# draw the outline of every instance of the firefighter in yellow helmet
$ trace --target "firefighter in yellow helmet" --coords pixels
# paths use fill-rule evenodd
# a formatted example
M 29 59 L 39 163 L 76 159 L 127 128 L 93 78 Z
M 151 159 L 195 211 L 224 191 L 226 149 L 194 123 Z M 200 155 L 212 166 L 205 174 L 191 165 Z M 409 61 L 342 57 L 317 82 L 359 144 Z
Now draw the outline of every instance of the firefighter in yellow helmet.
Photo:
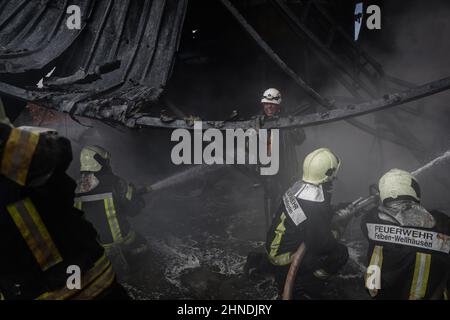
M 276 278 L 280 291 L 282 291 L 293 254 L 303 242 L 307 249 L 294 285 L 294 298 L 310 298 L 317 299 L 322 298 L 322 291 L 326 280 L 340 269 L 346 262 L 348 258 L 348 252 L 346 247 L 338 241 L 332 231 L 331 221 L 335 212 L 331 205 L 332 187 L 340 166 L 340 160 L 332 151 L 326 148 L 321 148 L 312 152 L 305 157 L 303 165 L 303 175 L 302 180 L 298 181 L 291 186 L 284 195 L 273 220 L 272 225 L 267 235 L 266 248 L 268 259 L 274 267 Z
M 126 292 L 117 282 L 111 264 L 97 240 L 97 233 L 83 217 L 83 213 L 73 207 L 75 183 L 65 172 L 72 159 L 71 146 L 69 140 L 39 128 L 14 128 L 7 118 L 0 101 L 0 249 L 1 253 L 0 274 L 0 300 L 25 300 L 112 299 L 128 299 Z M 66 273 L 71 265 L 76 267 L 80 281 L 80 287 L 70 288 L 66 286 L 72 273 Z
M 382 176 L 379 182 L 379 188 L 381 204 L 362 219 L 362 231 L 369 241 L 368 256 L 368 266 L 365 281 L 365 286 L 372 297 L 376 299 L 408 299 L 412 300 L 425 299 L 448 299 L 448 293 L 446 287 L 450 272 L 450 218 L 440 211 L 429 211 L 421 205 L 421 190 L 418 182 L 415 177 L 408 172 L 398 169 L 392 169 Z
M 111 158 L 110 153 L 101 147 L 97 146 L 88 146 L 83 148 L 80 155 L 81 175 L 76 191 L 75 205 L 84 211 L 88 220 L 92 223 L 99 233 L 100 237 L 100 242 L 105 248 L 116 269 L 120 272 L 130 271 L 129 267 L 140 265 L 132 261 L 148 251 L 147 243 L 144 237 L 132 230 L 128 218 L 138 215 L 144 207 L 145 203 L 140 192 L 133 186 L 114 174 L 110 165 Z

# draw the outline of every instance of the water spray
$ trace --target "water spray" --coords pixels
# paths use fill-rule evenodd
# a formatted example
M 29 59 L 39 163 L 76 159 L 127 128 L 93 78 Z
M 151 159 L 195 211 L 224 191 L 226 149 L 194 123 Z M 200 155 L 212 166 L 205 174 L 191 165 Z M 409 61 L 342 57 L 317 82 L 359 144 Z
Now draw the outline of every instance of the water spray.
M 139 193 L 149 193 L 154 191 L 158 191 L 178 185 L 187 182 L 192 179 L 217 171 L 225 166 L 222 165 L 195 165 L 195 166 L 175 174 L 171 175 L 156 182 L 149 186 L 144 187 Z
M 411 173 L 413 176 L 417 176 L 421 174 L 424 171 L 431 168 L 440 163 L 446 160 L 450 159 L 450 150 L 449 150 L 445 152 L 445 153 L 438 157 L 434 159 L 429 162 Z
M 371 208 L 377 204 L 379 197 L 378 190 L 371 188 L 370 196 L 363 198 L 362 197 L 358 199 L 353 202 L 346 208 L 337 213 L 340 219 L 344 221 L 353 216 L 359 216 L 361 212 Z M 419 168 L 411 172 L 412 176 L 417 176 L 439 164 L 445 161 L 450 159 L 450 150 L 446 151 L 446 152 L 425 164 Z

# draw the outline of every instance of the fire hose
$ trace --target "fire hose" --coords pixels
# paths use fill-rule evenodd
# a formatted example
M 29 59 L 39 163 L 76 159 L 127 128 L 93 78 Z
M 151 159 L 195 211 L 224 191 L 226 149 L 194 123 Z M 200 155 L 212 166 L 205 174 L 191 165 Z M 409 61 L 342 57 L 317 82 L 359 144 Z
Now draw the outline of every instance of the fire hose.
M 292 261 L 287 275 L 286 278 L 283 292 L 282 297 L 283 300 L 292 300 L 293 292 L 294 285 L 297 273 L 298 273 L 299 267 L 301 263 L 306 252 L 306 246 L 304 242 L 301 243 L 301 244 L 295 253 L 294 253 Z

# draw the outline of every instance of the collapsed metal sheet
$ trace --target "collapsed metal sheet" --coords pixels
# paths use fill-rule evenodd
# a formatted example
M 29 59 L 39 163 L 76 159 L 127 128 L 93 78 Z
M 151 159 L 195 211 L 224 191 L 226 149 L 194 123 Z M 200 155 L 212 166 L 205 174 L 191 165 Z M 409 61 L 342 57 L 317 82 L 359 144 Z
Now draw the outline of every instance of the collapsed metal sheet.
M 423 85 L 401 92 L 393 94 L 387 94 L 381 98 L 358 104 L 329 110 L 304 116 L 292 116 L 276 118 L 266 121 L 260 117 L 245 121 L 212 121 L 204 120 L 203 129 L 213 128 L 224 129 L 253 128 L 277 128 L 302 127 L 322 124 L 354 117 L 393 107 L 445 91 L 450 89 L 450 76 L 443 79 L 427 83 Z M 195 120 L 202 120 L 193 118 L 181 120 L 175 119 L 168 121 L 163 121 L 163 119 L 150 116 L 148 114 L 136 112 L 132 115 L 126 114 L 126 105 L 93 103 L 89 108 L 77 111 L 73 114 L 101 120 L 113 122 L 122 124 L 130 128 L 150 127 L 171 128 L 178 128 L 193 129 L 193 124 Z M 23 89 L 19 88 L 0 82 L 0 93 L 8 93 L 14 96 L 25 100 L 32 101 L 36 100 L 35 94 Z M 47 105 L 48 108 L 56 108 L 51 105 Z
M 31 70 L 41 69 L 64 52 L 77 38 L 84 30 L 86 23 L 91 17 L 93 1 L 72 1 L 71 4 L 78 5 L 84 14 L 80 30 L 69 30 L 66 25 L 66 13 L 67 1 L 33 1 L 23 0 L 19 1 L 9 0 L 0 0 L 0 74 L 17 73 L 22 73 Z
M 58 59 L 57 77 L 44 78 L 44 88 L 23 88 L 27 94 L 20 96 L 8 91 L 2 93 L 32 101 L 39 101 L 60 111 L 74 113 L 78 110 L 89 109 L 92 103 L 112 103 L 121 105 L 126 113 L 133 112 L 139 103 L 157 100 L 171 72 L 180 36 L 187 7 L 187 0 L 82 0 L 74 1 L 60 0 L 0 0 L 0 78 L 43 68 Z M 70 15 L 65 12 L 68 5 L 79 5 L 82 15 L 81 30 L 70 30 L 65 23 Z

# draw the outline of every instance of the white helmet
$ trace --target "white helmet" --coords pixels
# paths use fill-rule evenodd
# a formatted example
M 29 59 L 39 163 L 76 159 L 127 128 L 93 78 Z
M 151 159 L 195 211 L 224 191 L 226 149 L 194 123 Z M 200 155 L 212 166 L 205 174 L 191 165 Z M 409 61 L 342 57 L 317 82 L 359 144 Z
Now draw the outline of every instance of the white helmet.
M 387 199 L 397 199 L 398 197 L 405 196 L 411 197 L 419 201 L 421 196 L 420 193 L 420 187 L 417 181 L 414 176 L 410 173 L 406 171 L 398 169 L 392 169 L 385 174 L 380 178 L 379 183 L 380 198 L 383 203 Z
M 302 180 L 307 183 L 315 185 L 319 185 L 333 180 L 336 176 L 340 166 L 340 161 L 338 157 L 332 152 L 327 148 L 319 148 L 306 156 L 304 160 L 303 167 L 303 176 Z
M 261 103 L 270 103 L 280 105 L 282 100 L 280 91 L 274 88 L 269 88 L 263 93 L 263 97 L 262 98 Z

